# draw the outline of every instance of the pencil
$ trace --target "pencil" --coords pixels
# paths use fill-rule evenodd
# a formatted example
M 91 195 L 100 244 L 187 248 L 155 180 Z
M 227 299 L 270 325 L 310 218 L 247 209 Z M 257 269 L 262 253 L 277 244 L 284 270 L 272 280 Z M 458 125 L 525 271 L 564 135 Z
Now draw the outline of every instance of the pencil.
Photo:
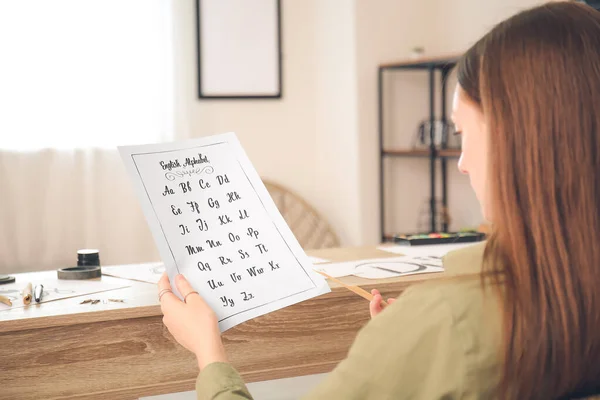
M 322 271 L 314 270 L 316 272 L 337 283 L 367 300 L 371 301 L 374 297 L 370 293 L 363 289 L 357 286 L 353 285 L 348 285 L 337 279 L 329 275 Z M 388 303 L 383 300 L 381 302 L 382 308 L 388 307 Z
M 9 306 L 12 306 L 12 302 L 11 302 L 10 298 L 0 295 L 0 302 L 5 304 Z
M 28 305 L 31 303 L 32 297 L 32 284 L 30 283 L 28 283 L 23 291 L 23 304 Z

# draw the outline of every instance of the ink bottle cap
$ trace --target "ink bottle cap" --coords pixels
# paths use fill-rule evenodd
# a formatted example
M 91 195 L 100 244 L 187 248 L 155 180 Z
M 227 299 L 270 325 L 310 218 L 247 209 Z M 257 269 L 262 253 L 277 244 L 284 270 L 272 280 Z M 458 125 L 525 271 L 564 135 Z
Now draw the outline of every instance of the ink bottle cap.
M 77 266 L 100 266 L 99 251 L 96 249 L 82 249 L 77 251 Z

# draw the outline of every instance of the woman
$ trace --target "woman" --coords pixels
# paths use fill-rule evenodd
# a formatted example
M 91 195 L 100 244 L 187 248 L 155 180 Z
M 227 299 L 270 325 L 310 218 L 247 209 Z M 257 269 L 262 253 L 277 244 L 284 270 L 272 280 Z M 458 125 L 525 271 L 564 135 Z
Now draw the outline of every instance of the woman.
M 380 315 L 378 293 L 370 309 L 374 318 L 361 330 L 348 355 L 312 394 L 310 399 L 435 399 L 482 398 L 527 399 L 576 398 L 600 391 L 600 249 L 597 243 L 600 230 L 600 12 L 576 3 L 552 3 L 520 13 L 498 25 L 467 52 L 458 65 L 458 85 L 454 96 L 453 119 L 462 136 L 462 153 L 458 168 L 468 175 L 486 218 L 493 222 L 493 232 L 488 242 L 449 254 L 443 262 L 452 279 L 411 287 Z M 197 355 L 200 371 L 197 387 L 199 399 L 247 399 L 251 398 L 237 372 L 227 363 L 215 316 L 199 295 L 191 294 L 186 305 L 169 292 L 161 300 L 165 323 L 175 338 Z M 175 280 L 182 294 L 194 291 L 182 276 Z M 160 289 L 169 288 L 167 279 L 161 280 Z

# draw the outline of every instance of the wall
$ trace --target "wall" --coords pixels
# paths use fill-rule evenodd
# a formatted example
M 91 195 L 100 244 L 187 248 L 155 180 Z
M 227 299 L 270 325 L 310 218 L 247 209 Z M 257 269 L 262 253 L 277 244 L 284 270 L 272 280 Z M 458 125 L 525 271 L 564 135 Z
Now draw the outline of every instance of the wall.
M 188 90 L 184 94 L 189 102 L 189 128 L 192 136 L 201 136 L 223 132 L 235 131 L 256 168 L 263 177 L 278 181 L 312 200 L 315 192 L 313 185 L 315 157 L 315 107 L 314 100 L 315 96 L 314 1 L 294 2 L 284 1 L 282 9 L 283 65 L 283 100 L 198 100 L 197 92 L 195 26 L 195 2 L 187 0 L 188 9 L 185 13 L 189 33 L 183 39 L 187 40 L 186 52 L 182 54 L 186 65 L 192 66 L 185 73 L 184 79 Z
M 521 10 L 543 4 L 547 2 L 542 0 L 491 0 L 486 1 L 468 0 L 458 0 L 448 1 L 438 0 L 437 25 L 438 33 L 447 32 L 453 32 L 448 35 L 439 35 L 444 39 L 431 43 L 431 51 L 444 51 L 455 52 L 464 50 L 477 39 L 491 29 L 494 25 Z
M 179 73 L 183 78 L 180 83 L 184 102 L 178 105 L 182 129 L 192 137 L 235 130 L 260 175 L 285 185 L 303 197 L 328 219 L 345 245 L 372 244 L 379 240 L 379 226 L 377 110 L 377 66 L 382 62 L 406 59 L 412 46 L 424 46 L 428 55 L 435 55 L 461 52 L 498 21 L 523 8 L 539 4 L 538 0 L 492 0 L 484 2 L 473 0 L 422 0 L 418 2 L 403 0 L 282 0 L 283 70 L 283 99 L 252 101 L 231 100 L 211 101 L 196 99 L 195 5 L 193 0 L 179 3 L 180 27 Z M 386 167 L 389 231 L 414 231 L 427 226 L 428 164 L 425 159 L 403 159 L 389 162 Z M 390 75 L 386 91 L 385 128 L 391 134 L 385 139 L 391 147 L 406 147 L 410 145 L 418 123 L 427 113 L 427 78 L 424 72 Z M 460 175 L 455 166 L 456 159 L 449 162 L 449 195 L 453 229 L 480 224 L 482 217 L 466 176 Z
M 358 103 L 359 113 L 359 138 L 361 154 L 360 176 L 363 243 L 376 243 L 379 239 L 379 211 L 378 180 L 378 159 L 377 68 L 380 63 L 408 59 L 412 46 L 424 46 L 426 55 L 432 56 L 459 53 L 465 50 L 496 23 L 522 9 L 542 3 L 536 0 L 490 0 L 485 2 L 474 0 L 423 0 L 418 2 L 385 0 L 375 2 L 367 0 L 357 0 L 356 6 Z M 419 159 L 397 159 L 386 163 L 386 200 L 387 232 L 409 232 L 427 227 L 427 215 L 429 192 L 428 161 Z M 403 72 L 386 75 L 385 80 L 384 128 L 387 133 L 384 143 L 391 148 L 405 148 L 410 146 L 420 120 L 426 118 L 428 110 L 427 95 L 427 74 L 422 72 Z M 470 188 L 468 177 L 460 175 L 456 167 L 456 160 L 449 160 L 448 190 L 452 230 L 481 223 L 482 216 L 476 199 Z M 454 85 L 450 83 L 448 96 L 449 106 Z
M 353 1 L 341 0 L 282 0 L 283 99 L 279 100 L 198 100 L 196 93 L 195 1 L 188 0 L 176 6 L 181 26 L 177 27 L 180 44 L 178 74 L 182 77 L 181 96 L 186 101 L 178 107 L 180 126 L 185 136 L 197 137 L 222 132 L 235 131 L 260 175 L 288 187 L 311 203 L 335 228 L 343 243 L 358 244 L 360 240 L 359 224 L 346 216 L 359 214 L 357 139 L 355 94 L 354 13 Z M 345 207 L 339 207 L 339 198 L 344 198 Z
M 424 0 L 419 2 L 384 0 L 376 2 L 377 7 L 373 7 L 373 2 L 366 0 L 358 0 L 356 9 L 357 19 L 357 65 L 359 89 L 359 137 L 361 152 L 361 197 L 363 243 L 376 243 L 379 239 L 379 176 L 377 93 L 377 76 L 378 64 L 407 59 L 411 48 L 415 46 L 423 46 L 427 49 L 435 36 L 431 28 L 435 26 L 436 15 L 430 12 L 436 9 L 437 0 Z M 428 165 L 426 159 L 388 159 L 385 174 L 387 231 L 415 231 L 419 229 L 419 211 L 425 212 L 425 202 L 428 196 Z M 427 86 L 426 74 L 418 71 L 384 76 L 384 95 L 385 99 L 384 116 L 384 130 L 389 133 L 384 140 L 386 148 L 408 148 L 419 121 L 427 114 Z
M 362 237 L 360 218 L 363 211 L 360 206 L 360 153 L 358 135 L 358 109 L 356 69 L 355 23 L 354 0 L 318 0 L 316 19 L 316 97 L 316 125 L 315 129 L 316 173 L 315 185 L 319 188 L 319 196 L 315 198 L 315 204 L 319 204 L 319 209 L 328 219 L 345 245 L 357 245 L 361 243 Z

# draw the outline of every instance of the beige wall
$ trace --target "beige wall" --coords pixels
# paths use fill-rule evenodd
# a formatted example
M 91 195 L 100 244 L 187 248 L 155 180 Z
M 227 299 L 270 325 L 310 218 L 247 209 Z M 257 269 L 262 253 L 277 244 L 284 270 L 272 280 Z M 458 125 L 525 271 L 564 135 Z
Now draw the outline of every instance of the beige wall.
M 359 245 L 362 241 L 360 193 L 360 158 L 363 150 L 359 148 L 358 127 L 358 101 L 357 97 L 355 29 L 356 18 L 353 0 L 317 0 L 316 19 L 316 93 L 315 104 L 316 108 L 315 149 L 317 158 L 315 186 L 319 193 L 314 198 L 315 203 L 333 226 L 344 244 Z
M 202 136 L 220 132 L 235 131 L 260 175 L 284 185 L 303 197 L 325 216 L 345 244 L 358 244 L 361 240 L 359 217 L 358 178 L 358 157 L 355 55 L 354 1 L 345 0 L 283 0 L 282 6 L 283 74 L 283 98 L 279 100 L 198 100 L 196 94 L 194 1 L 188 0 L 176 10 L 183 24 L 179 28 L 182 45 L 177 58 L 181 60 L 178 71 L 183 80 L 183 95 L 186 101 L 178 110 L 181 128 L 191 136 Z
M 235 131 L 260 175 L 286 186 L 303 197 L 330 221 L 343 242 L 354 244 L 360 243 L 360 232 L 356 217 L 359 212 L 358 185 L 358 148 L 356 118 L 356 88 L 353 2 L 345 0 L 284 0 L 282 6 L 283 72 L 283 98 L 278 100 L 199 100 L 196 96 L 196 78 L 194 1 L 188 0 L 176 10 L 182 22 L 179 34 L 183 43 L 177 58 L 181 60 L 178 71 L 183 80 L 183 95 L 186 101 L 178 110 L 181 128 L 191 136 L 202 136 L 220 132 Z
M 451 2 L 440 0 L 283 0 L 283 100 L 221 101 L 197 100 L 196 94 L 194 1 L 188 0 L 180 7 L 182 37 L 178 67 L 183 78 L 182 89 L 186 100 L 177 107 L 184 127 L 193 137 L 235 130 L 261 176 L 285 185 L 302 196 L 326 216 L 346 245 L 377 243 L 379 231 L 377 112 L 377 66 L 381 62 L 406 58 L 412 46 L 424 46 L 428 55 L 460 52 L 498 21 L 520 9 L 540 3 L 536 0 L 456 0 Z M 426 218 L 428 191 L 428 165 L 426 160 L 406 159 L 391 162 L 388 168 L 388 195 L 390 231 L 411 231 L 422 227 L 426 220 L 418 218 L 421 210 Z M 427 82 L 425 73 L 396 74 L 386 86 L 386 130 L 393 133 L 387 139 L 391 146 L 408 146 L 419 122 L 427 113 Z M 449 195 L 454 229 L 481 222 L 479 207 L 469 187 L 468 178 L 459 174 L 452 160 L 449 167 Z
M 372 1 L 358 0 L 356 5 L 357 23 L 357 48 L 359 95 L 359 131 L 361 154 L 361 194 L 363 243 L 376 243 L 379 239 L 379 182 L 377 178 L 379 172 L 377 94 L 377 70 L 380 63 L 407 59 L 411 48 L 417 46 L 429 47 L 430 42 L 436 39 L 432 29 L 436 23 L 436 0 L 423 0 L 418 2 L 386 0 L 378 1 L 375 8 Z M 403 72 L 386 75 L 384 89 L 385 104 L 384 111 L 384 128 L 387 133 L 385 140 L 387 148 L 408 148 L 419 121 L 427 115 L 427 85 L 426 74 L 421 72 Z M 426 159 L 393 159 L 386 164 L 386 217 L 389 222 L 387 231 L 414 231 L 418 229 L 419 211 L 426 212 L 425 203 L 428 196 L 428 165 Z
M 471 43 L 491 29 L 497 23 L 521 10 L 548 2 L 543 0 L 489 0 L 485 1 L 473 0 L 459 0 L 447 1 L 439 0 L 439 7 L 437 13 L 437 27 L 440 32 L 453 32 L 448 35 L 443 35 L 443 40 L 431 43 L 431 51 L 442 51 L 447 50 L 452 52 L 464 50 Z
M 191 33 L 184 38 L 189 41 L 186 52 L 182 55 L 188 64 L 193 66 L 186 74 L 185 79 L 188 92 L 184 94 L 190 103 L 188 110 L 192 136 L 201 136 L 222 132 L 235 131 L 256 168 L 262 176 L 289 186 L 312 202 L 317 191 L 314 187 L 315 167 L 315 112 L 316 70 L 314 1 L 283 1 L 282 32 L 284 48 L 283 75 L 283 100 L 199 100 L 196 93 L 197 81 L 195 66 L 194 1 L 187 1 L 189 8 L 185 21 L 189 26 Z
M 462 52 L 496 23 L 521 9 L 543 3 L 537 0 L 422 0 L 418 2 L 386 0 L 357 0 L 356 6 L 357 24 L 357 66 L 359 121 L 359 135 L 361 154 L 361 199 L 363 243 L 375 243 L 379 240 L 378 195 L 378 152 L 377 131 L 378 124 L 377 107 L 377 65 L 383 62 L 408 59 L 411 47 L 423 46 L 427 56 Z M 386 194 L 388 231 L 409 232 L 427 227 L 429 189 L 428 160 L 422 159 L 397 159 L 386 164 Z M 428 113 L 427 74 L 423 72 L 401 72 L 387 75 L 385 89 L 384 126 L 387 133 L 385 141 L 390 148 L 410 146 L 418 124 Z M 451 229 L 459 229 L 466 226 L 478 225 L 482 220 L 478 203 L 470 188 L 468 178 L 458 173 L 455 159 L 449 161 L 448 190 L 450 209 L 452 220 Z M 448 97 L 450 102 L 454 84 L 450 84 Z M 438 196 L 441 191 L 438 183 Z

